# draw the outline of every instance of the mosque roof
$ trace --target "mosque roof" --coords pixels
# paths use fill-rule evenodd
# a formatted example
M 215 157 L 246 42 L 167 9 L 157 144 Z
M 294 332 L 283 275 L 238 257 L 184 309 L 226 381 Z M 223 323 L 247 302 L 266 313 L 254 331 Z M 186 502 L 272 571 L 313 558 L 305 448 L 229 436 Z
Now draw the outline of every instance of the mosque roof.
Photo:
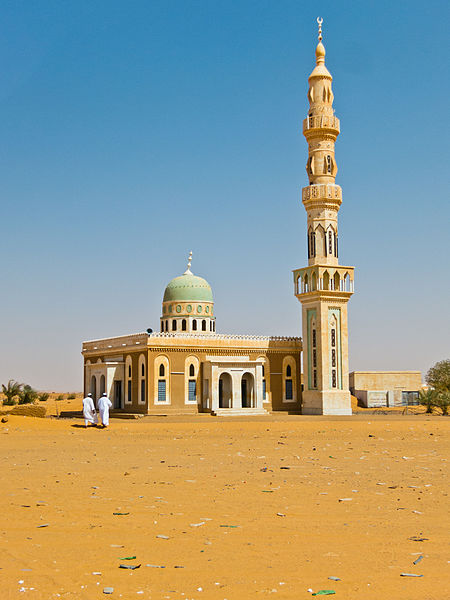
M 212 290 L 208 282 L 204 279 L 193 274 L 190 269 L 192 261 L 192 250 L 189 254 L 187 269 L 184 274 L 171 280 L 167 286 L 164 293 L 163 302 L 188 302 L 192 301 L 209 302 L 213 303 L 213 297 Z
M 207 302 L 213 302 L 213 296 L 211 287 L 207 281 L 203 278 L 192 274 L 189 269 L 183 275 L 176 277 L 170 281 L 166 288 L 164 293 L 163 302 L 179 302 L 194 301 Z

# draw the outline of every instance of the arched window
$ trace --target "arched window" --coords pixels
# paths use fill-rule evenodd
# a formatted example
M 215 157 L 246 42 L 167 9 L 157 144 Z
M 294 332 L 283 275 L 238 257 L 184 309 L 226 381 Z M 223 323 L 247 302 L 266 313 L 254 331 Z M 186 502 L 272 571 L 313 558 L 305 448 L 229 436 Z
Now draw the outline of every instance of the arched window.
M 141 354 L 139 358 L 140 367 L 139 372 L 140 370 L 140 374 L 139 397 L 139 402 L 143 404 L 146 403 L 147 398 L 146 397 L 146 373 L 145 356 Z
M 198 320 L 194 319 L 192 325 L 193 332 L 194 331 L 198 330 L 197 329 L 197 321 Z
M 176 319 L 173 319 L 172 322 L 172 330 L 175 331 L 177 330 L 177 323 Z
M 154 369 L 153 383 L 153 402 L 155 406 L 161 403 L 170 404 L 170 365 L 168 357 L 164 355 L 160 355 L 155 358 L 153 369 Z
M 213 331 L 213 323 L 214 322 L 210 321 L 210 331 Z
M 331 256 L 333 253 L 333 235 L 331 230 L 329 230 L 328 235 L 328 252 Z
M 182 331 L 186 331 L 187 327 L 187 324 L 186 319 L 183 319 L 182 322 Z
M 206 320 L 202 320 L 202 331 L 206 331 L 206 326 L 207 324 Z
M 315 257 L 316 255 L 316 236 L 315 232 L 312 231 L 310 234 L 309 248 L 310 252 L 309 253 L 309 257 Z
M 195 356 L 188 356 L 185 362 L 185 404 L 197 404 L 197 381 L 199 370 L 199 359 Z
M 332 173 L 332 160 L 330 155 L 327 155 L 326 160 L 326 167 L 327 173 Z
M 295 359 L 291 356 L 286 356 L 283 360 L 283 374 L 284 372 L 283 381 L 283 402 L 295 402 L 297 394 L 296 393 L 296 372 Z
M 334 244 L 334 253 L 337 258 L 338 256 L 338 237 L 339 236 L 335 235 Z
M 165 323 L 165 331 L 168 332 L 169 330 L 168 320 L 166 320 Z
M 125 403 L 131 404 L 133 400 L 132 395 L 132 359 L 130 355 L 127 355 L 125 363 L 125 373 L 126 377 L 125 388 Z

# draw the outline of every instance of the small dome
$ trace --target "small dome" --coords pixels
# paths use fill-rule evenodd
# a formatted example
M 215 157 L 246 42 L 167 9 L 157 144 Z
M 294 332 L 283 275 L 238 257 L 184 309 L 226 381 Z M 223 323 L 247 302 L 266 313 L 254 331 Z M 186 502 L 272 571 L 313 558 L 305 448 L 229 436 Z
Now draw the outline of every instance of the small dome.
M 196 276 L 189 272 L 186 273 L 171 280 L 167 286 L 164 293 L 163 302 L 187 302 L 191 301 L 196 302 L 213 302 L 213 297 L 212 290 L 208 282 L 203 278 Z

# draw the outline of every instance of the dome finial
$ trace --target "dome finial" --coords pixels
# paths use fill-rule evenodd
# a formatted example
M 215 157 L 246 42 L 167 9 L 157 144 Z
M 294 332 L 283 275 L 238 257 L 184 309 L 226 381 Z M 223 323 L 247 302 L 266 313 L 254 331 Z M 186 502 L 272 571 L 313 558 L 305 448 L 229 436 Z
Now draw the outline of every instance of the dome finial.
M 317 17 L 318 29 L 318 39 L 320 43 L 322 40 L 322 28 L 323 18 L 319 17 Z
M 192 275 L 192 273 L 190 269 L 192 262 L 192 251 L 190 251 L 189 254 L 187 269 L 184 273 L 185 275 L 190 274 Z
M 319 17 L 317 18 L 318 28 L 318 40 L 319 40 L 318 44 L 316 48 L 316 63 L 317 65 L 322 64 L 324 64 L 325 60 L 325 48 L 323 44 L 322 43 L 322 28 L 323 18 Z

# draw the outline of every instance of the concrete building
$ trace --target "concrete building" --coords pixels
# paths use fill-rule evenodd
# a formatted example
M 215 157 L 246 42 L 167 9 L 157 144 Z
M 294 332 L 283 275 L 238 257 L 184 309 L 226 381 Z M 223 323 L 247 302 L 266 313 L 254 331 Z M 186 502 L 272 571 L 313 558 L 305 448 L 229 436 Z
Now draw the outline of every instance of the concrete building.
M 358 401 L 365 407 L 386 407 L 401 406 L 409 404 L 417 404 L 419 393 L 422 387 L 420 371 L 354 371 L 349 374 L 349 382 L 351 394 L 358 398 Z

